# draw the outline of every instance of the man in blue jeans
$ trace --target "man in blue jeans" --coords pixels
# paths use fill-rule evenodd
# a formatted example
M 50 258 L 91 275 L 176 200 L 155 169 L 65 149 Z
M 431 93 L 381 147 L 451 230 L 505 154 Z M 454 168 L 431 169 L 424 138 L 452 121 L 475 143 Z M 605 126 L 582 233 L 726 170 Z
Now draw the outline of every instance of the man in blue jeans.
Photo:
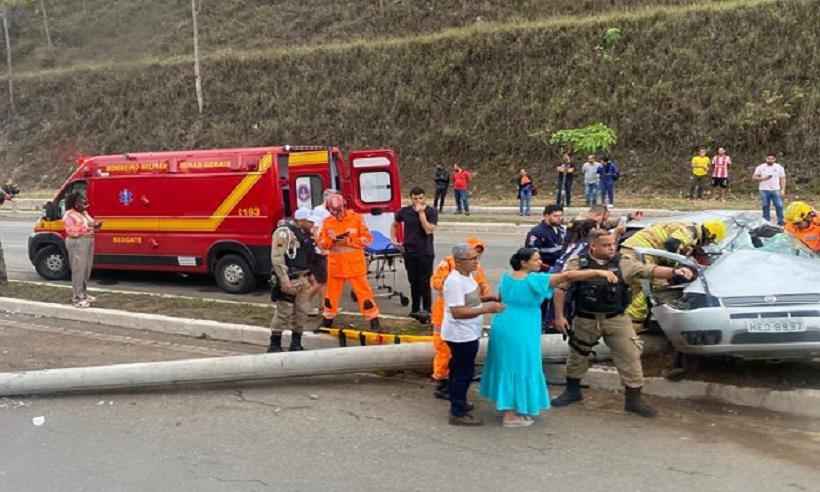
M 784 219 L 782 195 L 785 194 L 786 184 L 786 177 L 784 168 L 776 162 L 776 155 L 773 153 L 769 153 L 766 158 L 766 162 L 758 166 L 753 175 L 753 180 L 758 181 L 763 217 L 766 221 L 771 221 L 771 204 L 775 206 L 778 225 L 784 226 Z
M 600 178 L 600 183 L 602 204 L 607 205 L 614 205 L 614 194 L 615 182 L 619 179 L 620 173 L 616 162 L 608 156 L 604 158 L 604 163 L 598 171 Z
M 483 315 L 503 311 L 503 306 L 493 297 L 481 297 L 479 287 L 472 274 L 477 270 L 479 254 L 467 244 L 458 244 L 451 249 L 456 269 L 449 274 L 443 285 L 444 313 L 441 334 L 443 340 L 447 342 L 451 352 L 449 380 L 449 392 L 451 404 L 449 421 L 450 425 L 470 426 L 483 425 L 482 420 L 472 414 L 473 406 L 467 402 L 468 389 L 474 376 L 475 360 L 479 347 L 479 340 L 481 336 Z

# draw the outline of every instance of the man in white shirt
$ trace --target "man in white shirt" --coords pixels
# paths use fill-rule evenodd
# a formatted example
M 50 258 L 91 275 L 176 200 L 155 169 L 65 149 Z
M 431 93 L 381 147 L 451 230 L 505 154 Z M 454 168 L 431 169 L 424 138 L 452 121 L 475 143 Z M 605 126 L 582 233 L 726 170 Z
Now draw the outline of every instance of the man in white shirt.
M 770 208 L 772 203 L 775 206 L 778 225 L 784 226 L 783 200 L 781 196 L 785 194 L 786 186 L 786 176 L 784 168 L 776 162 L 776 157 L 774 153 L 769 153 L 764 164 L 757 166 L 753 176 L 753 180 L 758 181 L 763 217 L 766 221 L 771 221 L 771 217 Z
M 310 314 L 317 317 L 323 307 L 324 293 L 327 281 L 327 252 L 316 246 L 316 263 L 314 266 L 314 277 L 316 282 L 312 289 L 311 296 L 315 298 L 318 304 Z M 337 192 L 332 189 L 326 189 L 323 193 L 323 200 L 321 204 L 313 208 L 311 215 L 311 219 L 314 224 L 314 238 L 318 240 L 324 222 L 330 215 L 325 205 L 328 196 Z M 318 327 L 315 331 L 319 331 Z
M 467 393 L 475 371 L 475 359 L 478 351 L 482 328 L 483 315 L 502 311 L 504 306 L 493 297 L 481 298 L 478 285 L 471 275 L 476 270 L 479 254 L 467 244 L 460 244 L 453 247 L 452 252 L 455 263 L 455 270 L 449 274 L 443 286 L 443 297 L 445 305 L 444 316 L 441 333 L 442 339 L 447 342 L 452 354 L 449 378 L 449 392 L 451 404 L 449 424 L 454 425 L 483 425 L 482 420 L 471 413 L 473 406 L 467 402 Z

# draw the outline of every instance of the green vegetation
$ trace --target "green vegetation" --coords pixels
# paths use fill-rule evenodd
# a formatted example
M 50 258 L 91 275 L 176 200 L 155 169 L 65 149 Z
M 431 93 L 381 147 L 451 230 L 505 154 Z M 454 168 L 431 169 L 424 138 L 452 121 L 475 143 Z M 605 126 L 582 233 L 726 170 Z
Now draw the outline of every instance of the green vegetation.
M 333 142 L 351 148 L 390 146 L 399 151 L 406 184 L 429 184 L 433 164 L 459 161 L 477 172 L 478 195 L 510 195 L 509 177 L 525 164 L 538 180 L 551 181 L 556 156 L 530 135 L 549 122 L 556 129 L 581 127 L 592 121 L 604 122 L 617 132 L 618 144 L 611 150 L 624 171 L 618 187 L 637 192 L 678 194 L 693 147 L 726 145 L 734 158 L 733 186 L 745 192 L 754 188 L 748 174 L 770 148 L 779 152 L 792 181 L 791 191 L 803 195 L 820 191 L 820 175 L 814 171 L 814 157 L 820 150 L 816 130 L 820 113 L 820 89 L 812 74 L 820 73 L 819 38 L 820 1 L 812 0 L 739 0 L 690 2 L 648 1 L 615 2 L 615 10 L 592 10 L 609 2 L 567 0 L 464 2 L 386 1 L 383 15 L 378 2 L 282 1 L 274 9 L 263 1 L 203 2 L 201 28 L 205 114 L 197 115 L 190 50 L 190 2 L 179 0 L 151 3 L 150 9 L 138 2 L 89 0 L 89 22 L 81 24 L 81 1 L 49 4 L 56 55 L 52 63 L 34 63 L 44 43 L 40 19 L 17 19 L 21 75 L 16 81 L 18 117 L 9 119 L 7 97 L 0 97 L 0 163 L 28 187 L 48 188 L 59 184 L 70 168 L 64 162 L 78 152 L 102 153 L 157 149 Z M 623 35 L 602 57 L 602 34 L 615 25 Z
M 576 152 L 583 154 L 588 154 L 608 150 L 617 143 L 617 137 L 614 130 L 601 123 L 595 123 L 583 128 L 561 130 L 552 134 L 548 140 L 549 144 L 562 146 Z

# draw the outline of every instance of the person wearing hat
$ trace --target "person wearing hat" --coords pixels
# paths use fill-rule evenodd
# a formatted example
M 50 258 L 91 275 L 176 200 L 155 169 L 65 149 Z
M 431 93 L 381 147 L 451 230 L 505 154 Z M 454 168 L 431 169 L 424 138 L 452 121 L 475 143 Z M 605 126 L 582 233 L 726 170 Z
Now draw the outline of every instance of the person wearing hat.
M 339 306 L 345 283 L 349 283 L 358 302 L 360 312 L 370 325 L 370 329 L 377 332 L 382 332 L 379 318 L 380 312 L 367 278 L 367 264 L 364 250 L 372 241 L 372 236 L 361 215 L 346 208 L 344 198 L 338 194 L 331 194 L 324 203 L 330 215 L 324 222 L 318 242 L 320 247 L 328 252 L 327 270 L 328 274 L 321 327 L 330 328 L 339 310 Z
M 805 202 L 801 201 L 794 201 L 786 208 L 784 216 L 786 224 L 785 227 L 786 232 L 798 239 L 815 252 L 820 253 L 820 217 L 812 206 Z
M 290 351 L 304 350 L 301 344 L 303 329 L 307 325 L 311 302 L 313 280 L 310 266 L 315 263 L 316 247 L 311 234 L 313 227 L 312 214 L 311 210 L 299 208 L 294 215 L 294 220 L 282 219 L 273 234 L 271 256 L 273 271 L 271 280 L 272 286 L 272 299 L 276 305 L 276 310 L 271 323 L 271 334 L 268 352 L 282 352 L 281 341 L 283 330 L 291 329 Z
M 710 244 L 720 244 L 726 237 L 728 232 L 726 224 L 721 219 L 712 219 L 699 223 L 689 223 L 675 222 L 654 224 L 634 234 L 624 242 L 621 248 L 621 257 L 627 264 L 638 263 L 644 263 L 655 265 L 663 262 L 652 256 L 647 256 L 642 262 L 636 252 L 635 248 L 647 248 L 661 250 L 686 256 L 692 256 L 702 253 L 701 247 Z M 643 325 L 649 314 L 648 300 L 644 293 L 637 276 L 630 286 L 632 298 L 626 312 L 637 326 L 636 332 L 643 331 Z

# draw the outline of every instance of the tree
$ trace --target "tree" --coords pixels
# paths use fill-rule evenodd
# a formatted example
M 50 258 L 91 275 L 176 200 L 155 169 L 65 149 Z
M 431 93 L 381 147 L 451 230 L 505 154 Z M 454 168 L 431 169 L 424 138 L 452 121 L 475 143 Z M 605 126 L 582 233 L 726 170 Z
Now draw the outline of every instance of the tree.
M 10 10 L 16 3 L 14 0 L 0 0 L 0 16 L 2 16 L 2 20 L 5 43 L 7 69 L 8 91 L 10 108 L 10 112 L 13 116 L 16 112 L 14 96 L 13 75 L 12 55 L 8 21 Z
M 564 147 L 571 151 L 587 154 L 602 151 L 608 151 L 611 147 L 617 143 L 617 136 L 614 130 L 599 122 L 582 128 L 562 130 L 552 133 L 546 143 L 553 145 L 559 145 Z M 546 137 L 546 133 L 541 133 L 542 138 Z
M 195 85 L 195 89 L 199 114 L 202 114 L 204 102 L 203 99 L 200 66 L 197 19 L 198 11 L 197 0 L 191 0 L 193 28 L 194 57 Z
M 47 46 L 50 50 L 54 48 L 50 32 L 48 20 L 48 16 L 45 3 L 45 0 L 40 0 L 40 5 L 42 12 L 42 16 L 44 24 L 45 36 L 46 36 Z

